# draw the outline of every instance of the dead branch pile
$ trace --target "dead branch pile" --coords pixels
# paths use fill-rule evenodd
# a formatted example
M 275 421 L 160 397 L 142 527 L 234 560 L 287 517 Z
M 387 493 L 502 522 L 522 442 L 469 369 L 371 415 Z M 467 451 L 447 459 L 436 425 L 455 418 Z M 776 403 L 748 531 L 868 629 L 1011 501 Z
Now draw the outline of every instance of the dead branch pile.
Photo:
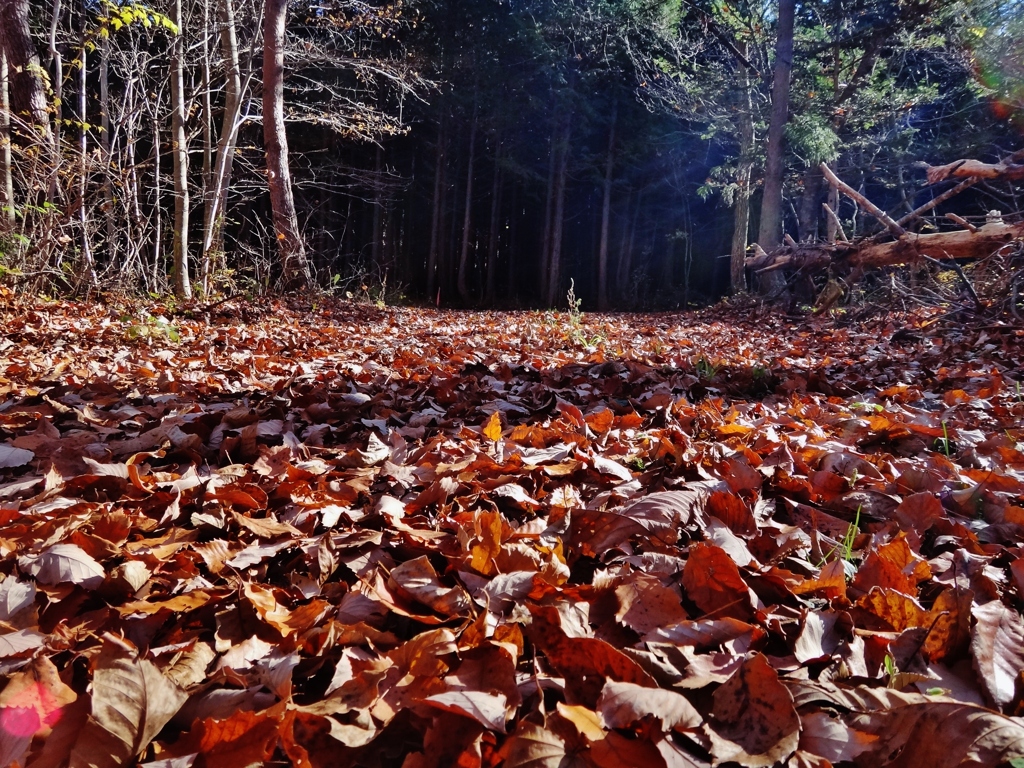
M 991 164 L 965 159 L 941 166 L 930 166 L 926 168 L 929 184 L 951 179 L 964 179 L 959 184 L 899 220 L 895 220 L 859 192 L 844 182 L 825 164 L 821 164 L 822 173 L 831 185 L 877 219 L 885 229 L 879 235 L 848 242 L 834 211 L 826 204 L 823 208 L 834 224 L 837 234 L 837 242 L 796 242 L 787 237 L 787 243 L 768 254 L 757 245 L 745 265 L 758 273 L 785 270 L 814 274 L 832 268 L 836 273 L 857 276 L 866 268 L 919 263 L 925 261 L 944 261 L 954 265 L 956 260 L 979 259 L 991 256 L 1024 239 L 1024 222 L 1007 223 L 995 210 L 983 226 L 977 226 L 954 214 L 946 214 L 946 218 L 960 226 L 958 230 L 923 234 L 906 230 L 906 225 L 982 180 L 1024 180 L 1024 150 L 999 163 Z

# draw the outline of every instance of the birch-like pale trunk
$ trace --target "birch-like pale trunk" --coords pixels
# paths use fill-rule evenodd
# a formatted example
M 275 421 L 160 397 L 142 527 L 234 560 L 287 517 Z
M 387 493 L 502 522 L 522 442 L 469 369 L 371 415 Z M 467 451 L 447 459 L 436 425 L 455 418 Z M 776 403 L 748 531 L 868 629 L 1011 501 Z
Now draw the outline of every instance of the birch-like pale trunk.
M 211 184 L 211 188 L 204 211 L 202 282 L 205 293 L 211 288 L 209 282 L 214 266 L 211 261 L 223 250 L 223 222 L 225 217 L 241 115 L 242 95 L 243 89 L 241 75 L 233 0 L 222 0 L 220 41 L 225 69 L 225 104 Z
M 89 287 L 94 288 L 99 284 L 92 247 L 92 241 L 88 219 L 87 202 L 88 162 L 88 92 L 87 88 L 88 62 L 86 43 L 86 15 L 84 11 L 84 5 L 87 0 L 83 0 L 83 11 L 79 28 L 80 40 L 80 60 L 78 86 L 78 118 L 80 125 L 78 140 L 79 157 L 78 190 L 79 201 L 78 208 L 78 216 L 81 233 L 81 249 L 84 272 Z
M 59 152 L 63 116 L 62 104 L 63 100 L 62 90 L 63 82 L 63 60 L 57 44 L 57 34 L 62 13 L 62 5 L 61 0 L 53 0 L 48 44 L 53 72 L 51 87 L 53 93 L 54 115 L 54 125 L 53 129 L 54 143 Z M 56 175 L 56 166 L 53 173 Z
M 300 288 L 310 284 L 311 278 L 303 241 L 299 229 L 291 184 L 284 114 L 284 50 L 288 0 L 267 0 L 264 21 L 263 76 L 263 129 L 273 221 L 282 268 L 281 283 L 286 288 Z
M 0 176 L 3 180 L 0 184 L 0 221 L 4 222 L 6 227 L 13 227 L 15 223 L 12 150 L 11 143 L 11 107 L 9 85 L 8 65 L 6 52 L 0 47 Z
M 118 248 L 112 175 L 115 171 L 112 153 L 109 87 L 109 37 L 101 37 L 98 44 L 99 58 L 100 112 L 101 123 L 100 142 L 103 159 L 103 181 L 102 186 L 104 199 L 103 208 L 106 233 L 105 246 L 108 262 L 116 265 Z
M 174 192 L 174 212 L 173 253 L 174 291 L 179 297 L 190 298 L 192 293 L 189 272 L 188 232 L 189 228 L 188 151 L 185 127 L 184 70 L 184 33 L 182 7 L 182 0 L 175 0 L 173 6 L 174 22 L 180 31 L 175 37 L 172 51 L 171 82 L 172 134 L 172 172 Z

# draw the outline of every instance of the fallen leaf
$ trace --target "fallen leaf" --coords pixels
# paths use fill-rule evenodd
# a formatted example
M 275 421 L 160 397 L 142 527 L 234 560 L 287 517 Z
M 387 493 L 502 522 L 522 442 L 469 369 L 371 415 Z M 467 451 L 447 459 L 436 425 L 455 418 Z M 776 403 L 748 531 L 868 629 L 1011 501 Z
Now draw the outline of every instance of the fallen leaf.
M 790 692 L 779 680 L 778 675 L 763 655 L 755 654 L 740 669 L 714 693 L 713 719 L 707 725 L 707 733 L 711 741 L 711 751 L 717 763 L 736 762 L 748 768 L 765 768 L 787 759 L 799 746 L 800 722 Z

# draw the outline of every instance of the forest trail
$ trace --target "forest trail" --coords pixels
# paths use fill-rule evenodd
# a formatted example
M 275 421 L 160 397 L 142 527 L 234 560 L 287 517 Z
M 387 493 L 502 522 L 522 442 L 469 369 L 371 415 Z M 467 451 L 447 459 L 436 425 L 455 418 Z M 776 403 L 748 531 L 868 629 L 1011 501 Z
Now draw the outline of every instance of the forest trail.
M 1024 764 L 1024 617 L 1024 328 L 999 322 L 968 328 L 933 310 L 793 318 L 747 303 L 684 314 L 610 315 L 557 312 L 463 312 L 354 305 L 324 298 L 222 303 L 203 315 L 140 304 L 134 309 L 0 297 L 0 572 L 0 663 L 11 681 L 0 694 L 0 764 L 134 764 L 228 768 L 270 761 L 298 766 L 561 766 L 700 766 L 730 762 L 751 766 Z

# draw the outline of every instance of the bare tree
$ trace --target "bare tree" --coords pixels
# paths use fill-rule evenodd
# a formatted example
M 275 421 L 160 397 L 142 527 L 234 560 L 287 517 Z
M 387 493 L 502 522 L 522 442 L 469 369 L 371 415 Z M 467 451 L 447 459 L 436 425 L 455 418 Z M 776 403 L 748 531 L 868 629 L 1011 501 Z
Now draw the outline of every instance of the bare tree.
M 182 0 L 173 0 L 173 22 L 179 27 L 173 43 L 171 69 L 172 133 L 172 172 L 174 183 L 174 215 L 173 252 L 174 288 L 176 294 L 185 298 L 191 298 L 191 287 L 189 273 L 188 233 L 189 229 L 188 150 L 185 128 L 184 61 L 185 52 L 182 5 Z
M 303 240 L 299 229 L 291 183 L 284 115 L 284 50 L 288 0 L 267 0 L 264 22 L 263 75 L 263 130 L 273 221 L 281 262 L 281 282 L 286 287 L 303 287 L 311 281 Z
M 204 291 L 208 291 L 213 253 L 222 250 L 223 221 L 226 210 L 234 157 L 240 123 L 243 88 L 239 58 L 238 43 L 233 0 L 222 0 L 220 41 L 225 68 L 225 102 L 221 128 L 216 151 L 216 157 L 204 212 L 204 227 L 202 261 L 202 278 Z
M 3 195 L 0 201 L 0 221 L 5 222 L 7 227 L 13 227 L 15 220 L 11 141 L 11 109 L 9 85 L 8 65 L 6 51 L 0 46 L 0 178 L 0 191 Z

